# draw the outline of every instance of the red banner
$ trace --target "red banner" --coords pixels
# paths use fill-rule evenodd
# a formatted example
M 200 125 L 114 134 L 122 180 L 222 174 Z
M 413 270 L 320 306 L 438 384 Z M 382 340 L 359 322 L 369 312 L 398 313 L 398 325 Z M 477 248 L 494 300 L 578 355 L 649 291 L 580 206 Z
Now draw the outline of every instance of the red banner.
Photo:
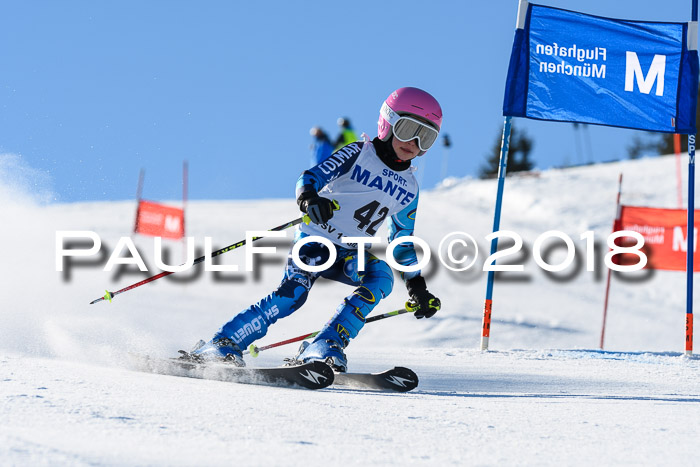
M 138 205 L 135 228 L 135 233 L 174 239 L 181 239 L 184 235 L 184 209 L 161 205 L 156 203 L 141 200 Z
M 687 211 L 683 209 L 665 209 L 629 206 L 621 206 L 621 216 L 616 225 L 616 230 L 629 230 L 639 232 L 644 238 L 644 245 L 643 250 L 649 259 L 646 268 L 668 270 L 686 270 L 687 222 Z M 696 210 L 694 236 L 694 272 L 700 271 L 700 258 L 697 247 L 697 232 L 700 225 L 700 211 Z M 627 264 L 629 259 L 632 263 L 637 263 L 638 257 L 624 254 L 621 259 L 620 263 Z M 634 245 L 634 240 L 628 237 L 619 245 L 630 246 L 629 238 Z

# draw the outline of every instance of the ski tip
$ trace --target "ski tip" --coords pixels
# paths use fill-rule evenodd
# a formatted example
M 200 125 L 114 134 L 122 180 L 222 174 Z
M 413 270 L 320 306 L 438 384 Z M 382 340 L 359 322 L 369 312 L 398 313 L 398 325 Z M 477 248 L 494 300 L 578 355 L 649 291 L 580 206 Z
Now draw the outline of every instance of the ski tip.
M 415 372 L 405 367 L 396 367 L 377 373 L 337 373 L 334 384 L 362 389 L 366 389 L 382 391 L 405 392 L 411 391 L 418 386 L 419 380 Z
M 331 385 L 334 381 L 335 375 L 331 367 L 323 361 L 312 361 L 307 363 L 290 367 L 297 370 L 297 376 L 295 382 L 303 387 L 310 389 L 322 389 Z
M 419 379 L 416 373 L 411 369 L 403 367 L 396 367 L 392 370 L 390 370 L 387 380 L 391 385 L 392 389 L 399 392 L 407 392 L 416 388 L 419 383 Z

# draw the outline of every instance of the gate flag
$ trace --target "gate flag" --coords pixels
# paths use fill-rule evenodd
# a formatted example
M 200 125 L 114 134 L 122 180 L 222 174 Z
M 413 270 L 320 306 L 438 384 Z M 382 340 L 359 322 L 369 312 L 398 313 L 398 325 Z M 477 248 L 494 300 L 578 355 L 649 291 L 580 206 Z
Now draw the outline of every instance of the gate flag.
M 620 213 L 620 219 L 616 221 L 616 230 L 624 230 L 635 231 L 641 234 L 645 240 L 643 249 L 648 258 L 646 268 L 654 269 L 686 271 L 687 228 L 687 214 L 685 209 L 665 209 L 622 205 Z M 635 264 L 639 261 L 635 255 L 623 254 L 619 258 L 621 264 Z M 695 249 L 694 254 L 694 272 L 700 272 L 700 252 Z M 628 246 L 634 244 L 635 240 L 623 238 L 617 243 L 621 246 Z M 700 226 L 696 222 L 692 239 L 696 239 Z M 700 212 L 696 212 L 696 219 L 700 218 Z M 697 241 L 693 241 L 693 245 L 697 245 Z
M 516 30 L 507 78 L 503 109 L 504 115 L 551 121 L 579 122 L 671 133 L 696 133 L 695 113 L 698 85 L 697 23 L 642 22 L 604 18 L 529 3 L 524 27 Z
M 173 239 L 181 239 L 184 235 L 184 210 L 179 208 L 167 206 L 144 200 L 140 200 L 138 205 L 134 232 L 146 235 L 155 236 Z

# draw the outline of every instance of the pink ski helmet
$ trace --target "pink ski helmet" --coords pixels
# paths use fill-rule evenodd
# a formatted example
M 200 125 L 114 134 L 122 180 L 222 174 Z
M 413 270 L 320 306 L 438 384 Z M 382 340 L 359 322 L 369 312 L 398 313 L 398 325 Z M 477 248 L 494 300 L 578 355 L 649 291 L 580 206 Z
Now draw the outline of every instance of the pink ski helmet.
M 442 124 L 442 111 L 440 105 L 434 97 L 425 91 L 412 87 L 405 87 L 392 92 L 382 105 L 378 122 L 378 137 L 383 141 L 388 141 L 392 135 L 392 126 L 390 122 L 393 118 L 395 114 L 402 116 L 413 115 L 427 121 L 439 132 Z M 422 150 L 419 155 L 425 154 L 425 150 Z

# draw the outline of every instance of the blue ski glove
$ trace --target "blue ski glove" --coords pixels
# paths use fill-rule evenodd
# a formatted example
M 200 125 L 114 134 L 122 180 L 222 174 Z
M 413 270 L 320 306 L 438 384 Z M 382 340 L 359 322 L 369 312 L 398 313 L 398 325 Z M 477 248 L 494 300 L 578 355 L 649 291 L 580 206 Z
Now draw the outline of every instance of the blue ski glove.
M 441 307 L 441 303 L 439 299 L 429 292 L 428 292 L 425 280 L 422 276 L 417 276 L 405 282 L 412 302 L 418 307 L 414 314 L 417 319 L 432 317 Z
M 299 206 L 301 210 L 307 214 L 313 223 L 318 224 L 324 224 L 333 217 L 334 206 L 334 202 L 327 198 L 321 197 L 316 194 L 300 201 Z

